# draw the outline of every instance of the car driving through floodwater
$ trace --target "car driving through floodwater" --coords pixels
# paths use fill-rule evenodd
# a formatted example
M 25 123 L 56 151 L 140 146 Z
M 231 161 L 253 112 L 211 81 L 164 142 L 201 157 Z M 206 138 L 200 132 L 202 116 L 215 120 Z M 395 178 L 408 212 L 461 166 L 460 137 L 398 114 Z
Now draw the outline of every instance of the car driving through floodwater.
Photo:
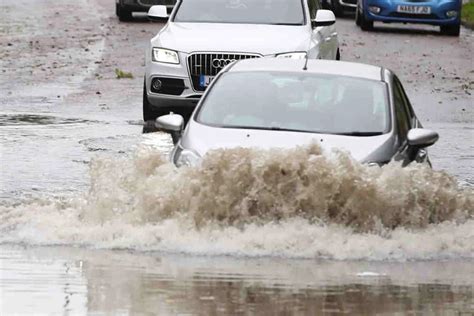
M 180 115 L 174 114 L 159 117 L 156 122 L 157 128 L 170 132 L 177 143 L 171 155 L 174 163 L 178 166 L 197 164 L 209 150 L 220 148 L 247 147 L 270 148 L 274 147 L 289 148 L 314 142 L 329 150 L 335 148 L 349 152 L 356 159 L 364 163 L 383 164 L 395 159 L 406 165 L 413 161 L 430 164 L 426 148 L 437 142 L 438 134 L 430 130 L 423 129 L 397 76 L 390 69 L 355 63 L 328 61 L 265 59 L 255 59 L 234 63 L 225 68 L 211 85 L 201 100 L 183 132 L 184 120 Z

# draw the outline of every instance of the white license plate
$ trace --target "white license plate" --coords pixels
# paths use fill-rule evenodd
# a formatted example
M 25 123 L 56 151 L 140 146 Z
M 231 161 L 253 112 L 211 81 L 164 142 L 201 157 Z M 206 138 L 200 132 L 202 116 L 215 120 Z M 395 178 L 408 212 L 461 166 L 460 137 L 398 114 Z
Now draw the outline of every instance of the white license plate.
M 200 78 L 200 87 L 205 87 L 209 86 L 212 81 L 214 78 L 214 76 L 209 76 L 201 75 Z
M 421 6 L 403 5 L 398 5 L 397 10 L 397 12 L 404 13 L 415 14 L 426 15 L 431 14 L 431 7 L 427 6 Z

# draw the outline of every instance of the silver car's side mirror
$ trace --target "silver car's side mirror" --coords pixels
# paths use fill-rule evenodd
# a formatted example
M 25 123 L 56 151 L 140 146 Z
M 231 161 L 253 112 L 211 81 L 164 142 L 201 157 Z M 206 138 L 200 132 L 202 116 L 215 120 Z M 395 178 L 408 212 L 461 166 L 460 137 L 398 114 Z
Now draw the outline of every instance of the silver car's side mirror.
M 169 17 L 167 10 L 167 7 L 163 5 L 153 5 L 155 6 L 151 6 L 149 10 L 147 15 L 150 20 L 161 20 L 165 19 Z
M 407 135 L 408 144 L 413 147 L 422 148 L 428 147 L 434 144 L 439 138 L 439 137 L 438 133 L 428 129 L 427 129 L 420 128 L 410 129 Z
M 158 129 L 171 134 L 172 139 L 174 144 L 176 144 L 181 136 L 181 134 L 184 128 L 184 119 L 181 115 L 170 113 L 170 114 L 158 117 L 155 122 L 155 127 Z
M 169 133 L 176 132 L 180 132 L 183 130 L 184 126 L 184 118 L 180 115 L 172 113 L 169 113 L 171 114 L 161 116 L 157 118 L 155 124 L 156 128 L 164 131 Z
M 311 21 L 312 25 L 313 28 L 332 25 L 336 22 L 336 19 L 334 13 L 330 10 L 319 9 L 316 13 L 316 17 L 315 19 Z

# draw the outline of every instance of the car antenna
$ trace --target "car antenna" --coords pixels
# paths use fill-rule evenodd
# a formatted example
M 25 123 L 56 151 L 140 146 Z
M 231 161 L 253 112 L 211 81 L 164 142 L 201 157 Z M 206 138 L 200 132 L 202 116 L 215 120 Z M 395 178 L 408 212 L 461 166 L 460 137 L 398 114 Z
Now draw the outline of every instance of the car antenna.
M 303 69 L 305 72 L 308 68 L 307 69 L 308 60 L 308 55 L 306 55 L 305 62 Z

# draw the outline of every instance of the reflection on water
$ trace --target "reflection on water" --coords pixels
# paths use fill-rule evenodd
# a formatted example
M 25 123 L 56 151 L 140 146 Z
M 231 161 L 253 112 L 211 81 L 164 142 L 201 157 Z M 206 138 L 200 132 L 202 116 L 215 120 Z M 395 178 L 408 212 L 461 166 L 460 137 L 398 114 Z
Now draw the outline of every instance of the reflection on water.
M 279 259 L 272 258 L 248 259 L 225 257 L 197 257 L 156 254 L 136 254 L 120 251 L 105 251 L 70 248 L 22 248 L 15 246 L 1 246 L 0 290 L 2 294 L 1 313 L 62 313 L 129 314 L 148 313 L 162 315 L 184 314 L 189 315 L 315 315 L 320 313 L 362 315 L 385 313 L 420 314 L 433 313 L 454 315 L 474 313 L 474 262 L 467 260 L 427 262 L 381 263 L 358 261 L 351 262 Z

